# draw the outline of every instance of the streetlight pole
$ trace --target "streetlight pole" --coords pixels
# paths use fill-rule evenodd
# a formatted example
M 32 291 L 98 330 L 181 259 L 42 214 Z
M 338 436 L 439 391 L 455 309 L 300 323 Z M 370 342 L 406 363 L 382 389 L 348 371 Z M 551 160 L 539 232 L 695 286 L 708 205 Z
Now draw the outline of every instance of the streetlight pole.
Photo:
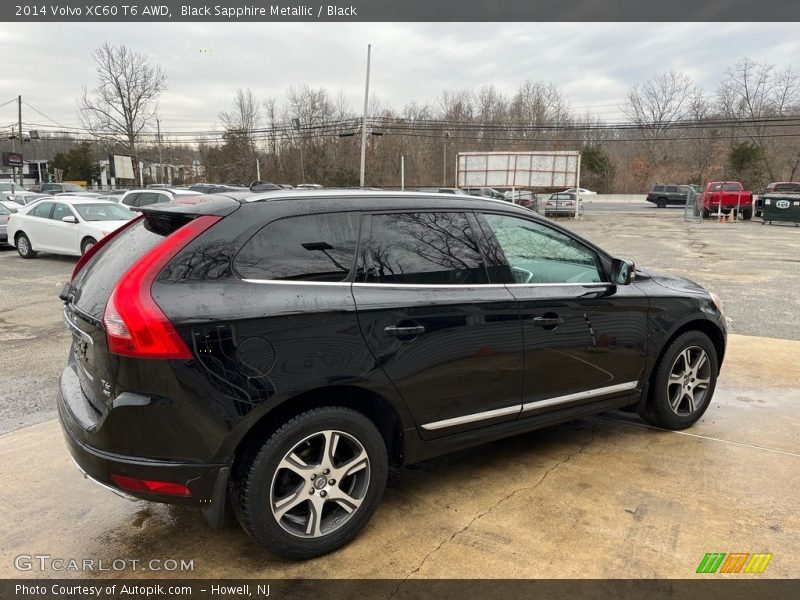
M 404 191 L 405 183 L 405 156 L 401 154 L 400 156 L 400 160 L 401 182 L 401 191 Z
M 365 93 L 361 142 L 360 183 L 360 187 L 365 187 L 366 146 L 367 134 L 367 116 L 369 96 L 369 82 L 370 70 L 371 44 L 368 44 L 367 57 Z

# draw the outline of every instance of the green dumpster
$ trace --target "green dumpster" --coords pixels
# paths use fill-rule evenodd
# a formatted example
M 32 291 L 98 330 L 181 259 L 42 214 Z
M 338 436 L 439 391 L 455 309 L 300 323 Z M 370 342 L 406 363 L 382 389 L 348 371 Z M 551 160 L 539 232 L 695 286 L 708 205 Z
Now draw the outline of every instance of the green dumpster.
M 800 226 L 800 194 L 796 193 L 777 193 L 775 194 L 768 194 L 763 197 L 763 206 L 762 223 L 784 222 L 793 223 L 797 226 Z

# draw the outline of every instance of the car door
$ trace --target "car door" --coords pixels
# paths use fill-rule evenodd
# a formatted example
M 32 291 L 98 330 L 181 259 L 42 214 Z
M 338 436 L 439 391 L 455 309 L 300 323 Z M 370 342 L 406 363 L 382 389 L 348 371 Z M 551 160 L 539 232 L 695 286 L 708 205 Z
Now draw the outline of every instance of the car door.
M 596 250 L 563 230 L 542 222 L 519 216 L 485 212 L 477 216 L 492 245 L 491 253 L 497 255 L 506 266 L 505 275 L 509 290 L 519 304 L 524 341 L 523 417 L 583 403 L 631 394 L 639 388 L 645 365 L 648 304 L 647 297 L 633 285 L 612 285 L 606 273 L 608 266 Z
M 55 203 L 48 201 L 42 201 L 32 208 L 27 214 L 20 228 L 29 238 L 33 249 L 37 250 L 47 251 L 51 249 L 51 243 L 49 235 L 50 216 Z
M 77 216 L 69 205 L 63 202 L 56 202 L 50 217 L 49 230 L 48 234 L 50 247 L 52 251 L 69 254 L 79 253 L 79 248 L 78 231 L 79 229 Z M 71 217 L 77 220 L 73 223 L 68 223 L 61 220 L 65 217 Z
M 370 350 L 406 403 L 424 439 L 438 437 L 515 419 L 519 415 L 523 372 L 521 327 L 514 299 L 503 284 L 490 284 L 485 261 L 477 241 L 480 231 L 473 217 L 462 212 L 433 211 L 378 213 L 365 216 L 361 228 L 359 264 L 353 289 L 360 327 Z
M 679 189 L 677 185 L 667 185 L 665 190 L 665 194 L 667 198 L 669 204 L 677 204 L 681 202 L 681 199 Z

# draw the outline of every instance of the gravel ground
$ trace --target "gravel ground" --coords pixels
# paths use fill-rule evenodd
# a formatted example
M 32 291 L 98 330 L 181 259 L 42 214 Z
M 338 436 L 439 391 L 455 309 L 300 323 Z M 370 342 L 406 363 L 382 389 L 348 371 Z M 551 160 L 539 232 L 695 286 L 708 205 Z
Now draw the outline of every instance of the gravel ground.
M 723 299 L 733 333 L 796 340 L 800 337 L 800 229 L 788 226 L 762 226 L 759 221 L 729 224 L 705 223 L 697 225 L 683 222 L 681 211 L 615 212 L 590 211 L 578 222 L 564 219 L 563 223 L 617 256 L 633 259 L 639 265 L 688 277 L 720 295 Z M 69 336 L 61 321 L 61 303 L 57 296 L 63 282 L 68 279 L 76 259 L 43 254 L 34 260 L 22 260 L 10 246 L 0 250 L 0 338 L 4 357 L 0 364 L 0 434 L 55 417 L 54 399 L 58 376 L 65 362 L 69 346 Z

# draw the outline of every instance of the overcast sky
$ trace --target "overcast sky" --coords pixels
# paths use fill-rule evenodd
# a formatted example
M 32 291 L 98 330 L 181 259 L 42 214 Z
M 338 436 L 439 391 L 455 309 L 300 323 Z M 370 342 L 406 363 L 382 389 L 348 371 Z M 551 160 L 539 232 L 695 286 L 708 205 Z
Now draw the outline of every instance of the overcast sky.
M 6 24 L 0 30 L 0 49 L 6 59 L 0 72 L 0 104 L 21 93 L 24 100 L 56 122 L 72 128 L 79 125 L 75 104 L 83 85 L 94 86 L 93 49 L 105 40 L 125 44 L 165 68 L 171 89 L 159 100 L 164 131 L 207 129 L 218 120 L 219 110 L 228 110 L 237 87 L 250 87 L 259 98 L 273 97 L 283 101 L 289 85 L 305 83 L 314 87 L 324 86 L 335 96 L 341 89 L 354 108 L 362 104 L 367 42 L 373 45 L 371 89 L 382 104 L 399 109 L 409 101 L 433 102 L 443 89 L 474 89 L 489 83 L 510 94 L 526 79 L 553 83 L 566 95 L 576 112 L 590 110 L 604 118 L 619 117 L 618 107 L 631 83 L 668 69 L 684 71 L 711 93 L 725 70 L 743 56 L 785 67 L 800 59 L 800 40 L 796 24 L 646 24 L 588 23 L 584 24 L 380 23 L 376 24 L 308 23 L 269 24 L 216 23 Z M 35 128 L 38 123 L 54 125 L 52 121 L 23 106 L 25 127 Z M 0 127 L 16 121 L 16 105 L 0 107 Z

